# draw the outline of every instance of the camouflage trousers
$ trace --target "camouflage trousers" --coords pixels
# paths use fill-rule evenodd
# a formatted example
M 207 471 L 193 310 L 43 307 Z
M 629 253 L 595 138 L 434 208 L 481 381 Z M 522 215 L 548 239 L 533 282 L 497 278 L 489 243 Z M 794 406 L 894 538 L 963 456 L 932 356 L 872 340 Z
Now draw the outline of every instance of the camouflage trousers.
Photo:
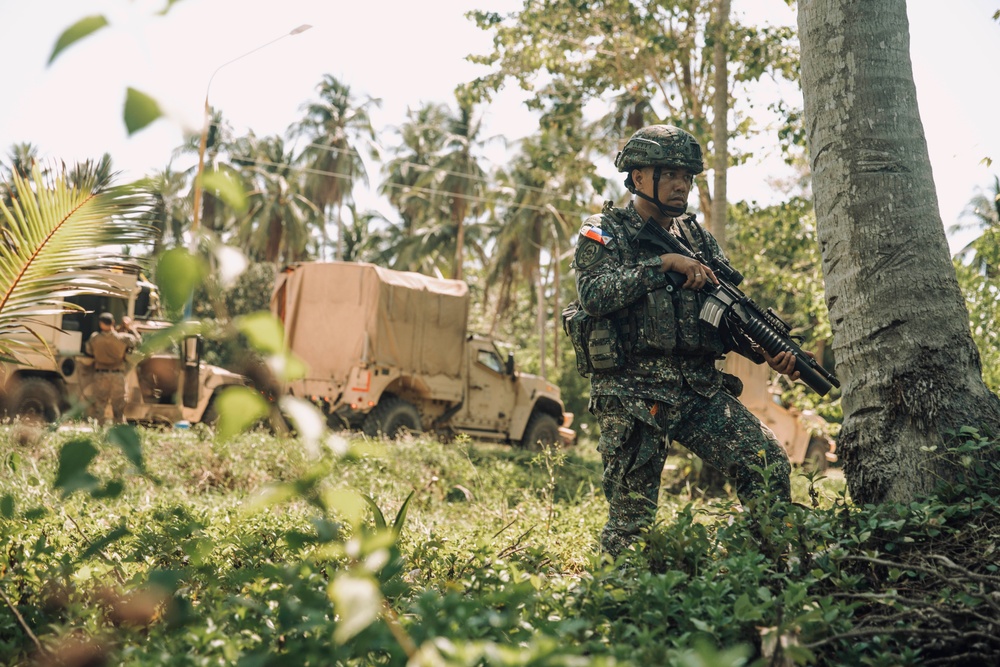
M 790 501 L 790 466 L 787 456 L 772 433 L 737 399 L 726 391 L 719 391 L 710 399 L 689 391 L 676 406 L 641 398 L 604 396 L 593 398 L 592 409 L 600 426 L 599 448 L 604 466 L 602 485 L 609 504 L 609 519 L 601 533 L 601 544 L 604 551 L 615 557 L 653 523 L 657 509 L 661 478 L 670 443 L 675 440 L 734 481 L 740 501 L 745 504 L 765 492 L 763 476 L 753 468 L 770 466 L 770 485 L 774 498 Z
M 103 422 L 105 417 L 106 406 L 110 400 L 115 423 L 125 423 L 124 410 L 126 403 L 126 393 L 125 376 L 123 372 L 95 372 L 89 388 L 89 399 L 88 416 Z

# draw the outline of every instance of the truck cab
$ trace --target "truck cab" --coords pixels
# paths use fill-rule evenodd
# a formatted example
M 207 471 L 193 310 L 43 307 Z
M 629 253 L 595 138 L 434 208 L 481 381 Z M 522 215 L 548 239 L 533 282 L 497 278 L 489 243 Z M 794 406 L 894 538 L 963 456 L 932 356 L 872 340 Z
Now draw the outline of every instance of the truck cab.
M 559 388 L 540 377 L 516 371 L 513 354 L 503 355 L 491 338 L 470 334 L 465 348 L 467 369 L 465 401 L 462 408 L 451 421 L 455 429 L 481 438 L 522 442 L 528 446 L 534 446 L 536 440 L 550 443 L 572 441 L 574 434 L 568 429 L 572 419 L 563 413 Z

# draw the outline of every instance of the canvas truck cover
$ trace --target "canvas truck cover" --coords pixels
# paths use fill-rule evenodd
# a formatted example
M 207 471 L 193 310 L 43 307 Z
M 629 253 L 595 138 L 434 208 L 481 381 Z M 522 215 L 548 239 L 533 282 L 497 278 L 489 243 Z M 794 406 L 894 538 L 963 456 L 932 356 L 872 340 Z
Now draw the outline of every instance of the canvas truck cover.
M 463 281 L 432 278 L 418 273 L 396 271 L 365 263 L 339 262 L 316 262 L 293 265 L 279 274 L 272 296 L 271 309 L 283 322 L 289 349 L 308 365 L 306 378 L 346 382 L 350 369 L 360 364 L 397 368 L 404 372 L 460 377 L 468 312 L 468 286 Z

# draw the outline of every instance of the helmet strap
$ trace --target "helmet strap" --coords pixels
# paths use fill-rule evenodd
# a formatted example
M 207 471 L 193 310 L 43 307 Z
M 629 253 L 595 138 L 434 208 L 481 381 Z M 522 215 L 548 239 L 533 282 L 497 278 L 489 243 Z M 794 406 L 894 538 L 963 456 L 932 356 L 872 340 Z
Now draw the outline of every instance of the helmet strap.
M 675 218 L 681 216 L 687 211 L 687 205 L 680 207 L 669 206 L 659 201 L 658 190 L 659 181 L 662 169 L 661 165 L 655 165 L 653 175 L 653 196 L 651 197 L 635 189 L 631 189 L 635 196 L 639 197 L 653 204 L 663 216 Z M 631 180 L 631 174 L 627 180 Z

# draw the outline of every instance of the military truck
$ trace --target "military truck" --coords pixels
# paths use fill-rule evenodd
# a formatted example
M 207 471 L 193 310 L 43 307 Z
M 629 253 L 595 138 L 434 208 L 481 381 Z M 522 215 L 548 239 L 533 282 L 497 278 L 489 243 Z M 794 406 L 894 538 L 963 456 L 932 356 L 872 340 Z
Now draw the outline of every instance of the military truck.
M 740 401 L 767 426 L 771 429 L 793 463 L 821 470 L 837 460 L 835 443 L 824 431 L 825 421 L 814 413 L 784 406 L 770 387 L 771 369 L 765 364 L 756 365 L 748 359 L 736 354 L 727 354 L 724 370 L 740 378 L 744 385 Z
M 93 359 L 84 353 L 84 346 L 91 333 L 98 330 L 97 319 L 101 312 L 111 312 L 119 323 L 125 315 L 131 317 L 140 334 L 166 328 L 170 324 L 157 319 L 159 298 L 156 286 L 142 278 L 136 269 L 102 270 L 101 275 L 116 284 L 115 294 L 86 294 L 65 299 L 81 307 L 79 311 L 42 316 L 34 320 L 29 328 L 48 345 L 48 350 L 21 354 L 18 362 L 0 363 L 0 403 L 7 416 L 54 422 L 69 408 L 82 403 L 93 375 Z M 201 362 L 201 339 L 190 336 L 182 342 L 180 353 L 157 353 L 129 361 L 126 376 L 127 400 L 125 414 L 126 420 L 143 423 L 191 423 L 215 420 L 213 398 L 226 386 L 247 384 L 243 376 Z
M 340 262 L 311 262 L 291 265 L 278 275 L 271 301 L 271 310 L 283 323 L 287 346 L 308 368 L 306 376 L 286 383 L 286 393 L 313 401 L 326 413 L 331 426 L 360 430 L 371 436 L 397 437 L 401 432 L 431 431 L 467 434 L 472 437 L 533 447 L 540 443 L 570 444 L 575 441 L 571 413 L 565 413 L 558 387 L 542 378 L 516 370 L 513 354 L 503 355 L 493 339 L 467 331 L 469 303 L 468 285 L 464 281 L 433 278 L 413 272 L 396 271 L 366 263 Z

